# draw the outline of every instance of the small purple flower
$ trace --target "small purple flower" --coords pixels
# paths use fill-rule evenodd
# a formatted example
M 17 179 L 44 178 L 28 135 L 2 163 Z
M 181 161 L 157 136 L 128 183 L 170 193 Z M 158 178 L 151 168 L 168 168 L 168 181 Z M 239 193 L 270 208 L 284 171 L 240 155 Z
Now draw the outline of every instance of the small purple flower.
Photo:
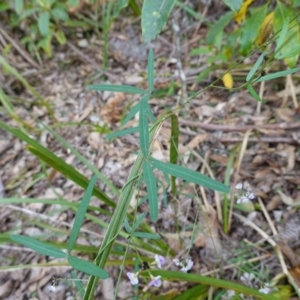
M 184 265 L 181 269 L 182 272 L 187 273 L 187 271 L 188 271 L 192 268 L 194 263 L 193 262 L 191 259 L 186 259 L 185 263 L 185 267 Z
M 176 258 L 174 260 L 173 258 L 173 263 L 174 261 L 175 265 L 181 267 L 181 271 L 185 273 L 190 270 L 193 266 L 193 264 L 194 264 L 192 260 L 188 258 L 184 260 L 180 260 Z
M 129 279 L 131 284 L 134 285 L 138 284 L 139 282 L 138 277 L 138 273 L 127 272 L 126 274 Z
M 162 283 L 161 278 L 160 280 L 161 276 L 156 276 L 156 277 L 152 279 L 150 283 L 147 285 L 150 287 L 154 286 L 155 287 L 160 287 Z
M 241 190 L 243 188 L 243 184 L 242 183 L 238 183 L 235 188 L 239 190 Z
M 178 258 L 174 258 L 176 259 L 173 259 L 173 263 L 174 262 L 176 266 L 182 266 L 182 264 Z
M 259 293 L 260 292 L 264 294 L 268 294 L 272 292 L 272 289 L 268 287 L 263 288 L 259 289 Z
M 240 190 L 238 194 L 236 196 L 238 197 L 237 202 L 239 204 L 243 203 L 244 204 L 248 203 L 249 201 L 254 199 L 255 197 L 254 193 L 252 192 L 241 183 L 239 183 L 236 185 L 236 189 Z
M 165 263 L 165 258 L 163 256 L 159 255 L 156 254 L 155 257 L 155 262 L 158 268 L 161 269 L 162 267 Z

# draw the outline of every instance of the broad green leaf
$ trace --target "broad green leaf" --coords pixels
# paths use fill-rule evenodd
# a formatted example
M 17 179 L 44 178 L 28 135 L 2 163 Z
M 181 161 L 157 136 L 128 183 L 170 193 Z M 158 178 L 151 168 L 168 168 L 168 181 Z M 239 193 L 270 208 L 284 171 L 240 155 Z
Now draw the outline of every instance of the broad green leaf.
M 72 270 L 71 275 L 71 276 L 74 281 L 75 285 L 77 289 L 80 294 L 81 297 L 84 297 L 85 289 L 83 285 L 74 272 Z
M 148 88 L 149 94 L 151 94 L 153 90 L 154 86 L 154 58 L 153 49 L 150 49 L 148 55 Z
M 29 237 L 18 235 L 10 235 L 11 240 L 21 244 L 33 250 L 38 253 L 48 256 L 59 258 L 66 258 L 67 254 L 64 252 L 52 246 L 46 244 L 35 239 Z
M 150 214 L 152 222 L 156 222 L 158 217 L 158 196 L 156 179 L 153 172 L 151 165 L 150 165 L 148 160 L 144 160 L 143 170 L 143 174 L 147 189 L 147 194 L 149 202 Z
M 242 5 L 243 1 L 244 0 L 224 0 L 224 2 L 231 10 L 235 12 L 239 11 Z
M 139 125 L 139 135 L 141 151 L 146 158 L 148 156 L 149 148 L 149 133 L 148 114 L 148 103 L 146 98 L 142 98 L 141 101 L 140 106 Z
M 0 127 L 29 144 L 30 146 L 27 147 L 28 150 L 49 165 L 65 176 L 85 189 L 88 185 L 88 179 L 81 174 L 71 166 L 66 163 L 66 162 L 55 155 L 50 151 L 28 136 L 19 130 L 11 127 L 1 122 L 0 123 Z M 116 206 L 115 202 L 108 197 L 104 192 L 97 188 L 94 188 L 93 194 L 100 199 L 109 206 L 114 207 Z
M 140 109 L 140 102 L 139 102 L 135 105 L 134 105 L 124 119 L 122 120 L 121 125 L 123 126 L 137 114 L 135 113 L 138 113 Z M 145 97 L 149 97 L 149 95 L 144 95 L 146 96 L 142 96 Z
M 263 61 L 264 60 L 264 56 L 268 53 L 264 52 L 263 52 L 255 63 L 251 70 L 249 72 L 246 78 L 246 80 L 247 82 L 252 79 L 252 78 L 256 72 Z
M 222 183 L 212 179 L 207 176 L 200 173 L 181 166 L 159 161 L 153 158 L 149 158 L 154 167 L 162 171 L 179 178 L 186 180 L 186 181 L 195 183 L 207 188 L 218 191 L 222 192 L 229 193 L 230 190 L 229 187 L 223 184 Z
M 287 52 L 283 55 L 280 54 L 275 58 L 279 60 L 283 59 L 287 59 L 292 57 L 299 56 L 300 52 L 300 46 L 297 46 L 295 47 L 288 52 Z
M 135 94 L 147 94 L 147 91 L 145 91 L 141 89 L 135 87 L 123 85 L 109 85 L 104 84 L 100 85 L 91 85 L 87 86 L 87 89 L 90 90 L 108 91 L 117 92 L 121 92 Z
M 290 69 L 283 71 L 277 72 L 275 73 L 266 75 L 261 77 L 256 81 L 254 82 L 260 82 L 277 78 L 286 76 L 287 75 L 295 73 L 299 71 L 300 71 L 300 68 L 292 68 L 294 69 Z
M 171 117 L 171 130 L 170 149 L 170 156 L 169 160 L 171 164 L 177 164 L 178 157 L 179 139 L 179 134 L 180 134 L 178 122 L 178 118 L 176 115 L 172 114 Z M 177 192 L 176 185 L 176 177 L 172 176 L 171 177 L 171 185 L 172 195 L 175 196 Z
M 48 57 L 52 57 L 53 53 L 53 50 L 51 42 L 52 38 L 52 32 L 49 32 L 49 34 L 43 38 L 39 40 L 36 47 L 38 48 L 36 49 L 43 49 L 43 50 Z
M 68 261 L 73 268 L 80 271 L 84 272 L 84 273 L 92 275 L 102 279 L 105 279 L 109 277 L 109 274 L 104 270 L 99 267 L 88 261 L 83 260 L 73 256 L 68 256 Z
M 138 216 L 136 221 L 133 225 L 132 228 L 132 232 L 134 232 L 139 226 L 144 219 L 147 214 L 147 212 L 143 212 L 145 213 L 139 214 L 139 216 Z
M 15 6 L 15 10 L 18 16 L 19 15 L 23 12 L 24 5 L 24 1 L 22 0 L 15 0 L 14 2 Z
M 240 42 L 240 50 L 241 54 L 245 56 L 249 51 L 253 45 L 253 43 L 257 36 L 260 28 L 267 13 L 268 7 L 267 3 L 266 5 L 260 7 L 254 12 L 253 12 L 252 16 L 248 18 L 242 28 L 242 30 Z
M 259 102 L 261 102 L 261 99 L 257 93 L 254 89 L 249 83 L 247 86 L 247 88 L 248 90 L 253 97 L 253 98 Z
M 147 44 L 159 34 L 163 27 L 166 23 L 169 15 L 173 8 L 176 0 L 144 0 L 142 10 L 142 32 L 144 40 Z
M 212 27 L 209 31 L 207 37 L 207 42 L 209 45 L 213 45 L 217 36 L 218 36 L 229 23 L 233 18 L 234 14 L 233 12 L 228 12 L 222 16 Z
M 133 127 L 120 130 L 107 135 L 106 138 L 107 139 L 112 139 L 114 138 L 123 136 L 134 133 L 139 131 L 139 127 L 137 126 L 135 127 Z
M 142 232 L 133 232 L 131 235 L 131 236 L 136 237 L 150 239 L 160 239 L 161 237 L 159 235 L 150 233 Z
M 288 7 L 284 4 L 278 0 L 275 10 L 274 19 L 273 27 L 274 25 L 274 32 L 277 32 L 283 29 L 287 19 L 292 20 L 289 24 L 288 29 L 283 42 L 279 39 L 278 42 L 283 43 L 275 50 L 280 50 L 278 57 L 283 58 L 289 67 L 292 68 L 296 65 L 299 57 L 299 53 L 293 56 L 290 54 L 294 52 L 295 47 L 299 46 L 300 42 L 300 38 L 299 25 L 298 18 L 295 19 L 296 15 L 296 10 Z M 276 54 L 277 56 L 277 51 Z
M 84 219 L 93 191 L 95 183 L 96 183 L 97 177 L 98 176 L 94 175 L 90 181 L 78 208 L 75 218 L 68 244 L 68 253 L 72 253 L 71 252 L 74 246 Z
M 61 7 L 57 6 L 51 10 L 51 15 L 53 18 L 54 19 L 58 21 L 60 20 L 65 21 L 67 21 L 69 17 L 67 11 Z
M 80 0 L 67 0 L 67 5 L 71 7 L 73 6 L 77 7 L 79 4 Z
M 42 36 L 47 36 L 49 31 L 49 23 L 50 17 L 49 12 L 45 11 L 39 15 L 38 22 L 38 27 L 40 32 Z

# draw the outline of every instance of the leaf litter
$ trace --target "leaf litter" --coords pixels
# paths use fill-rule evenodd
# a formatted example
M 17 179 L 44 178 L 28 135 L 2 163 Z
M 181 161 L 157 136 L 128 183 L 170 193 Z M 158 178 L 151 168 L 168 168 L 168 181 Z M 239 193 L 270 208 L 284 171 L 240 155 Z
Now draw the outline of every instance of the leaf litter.
M 193 99 L 185 112 L 186 116 L 179 119 L 180 128 L 179 149 L 182 164 L 199 172 L 206 161 L 218 180 L 223 181 L 230 153 L 245 140 L 245 133 L 249 131 L 246 145 L 238 160 L 237 156 L 230 175 L 236 182 L 247 182 L 256 196 L 254 203 L 261 199 L 271 220 L 278 231 L 275 237 L 263 212 L 250 206 L 237 211 L 247 222 L 233 215 L 229 235 L 223 233 L 221 220 L 217 212 L 216 193 L 176 180 L 181 193 L 174 199 L 168 193 L 165 199 L 160 187 L 160 214 L 155 229 L 175 252 L 177 256 L 185 255 L 190 248 L 189 255 L 194 261 L 192 272 L 234 280 L 259 289 L 260 282 L 269 280 L 282 272 L 274 251 L 267 243 L 267 238 L 260 235 L 252 224 L 260 228 L 277 242 L 281 251 L 285 256 L 289 272 L 299 285 L 299 213 L 297 209 L 300 202 L 299 183 L 299 110 L 294 109 L 290 94 L 285 91 L 273 91 L 267 82 L 260 114 L 256 114 L 256 101 L 243 91 L 232 93 L 211 89 Z M 87 177 L 91 177 L 92 173 L 89 169 L 47 132 L 33 130 L 40 128 L 38 120 L 50 125 L 78 122 L 72 126 L 57 127 L 56 131 L 94 165 L 120 189 L 125 184 L 129 170 L 134 162 L 138 148 L 138 136 L 134 134 L 107 142 L 102 131 L 106 125 L 110 130 L 118 130 L 121 118 L 139 98 L 118 93 L 87 91 L 85 87 L 92 81 L 97 84 L 98 79 L 93 79 L 95 65 L 91 64 L 89 58 L 93 58 L 97 66 L 101 66 L 102 60 L 98 53 L 99 40 L 93 35 L 88 48 L 80 48 L 80 54 L 71 47 L 58 47 L 52 60 L 45 59 L 46 70 L 32 69 L 32 65 L 20 55 L 8 53 L 7 60 L 20 72 L 29 72 L 28 80 L 49 103 L 54 115 L 49 114 L 49 110 L 36 102 L 31 93 L 9 74 L 0 74 L 1 82 L 7 82 L 3 87 L 6 93 L 12 97 L 16 114 L 30 126 L 31 134 L 49 149 L 69 163 Z M 27 151 L 24 144 L 1 129 L 0 142 L 0 197 L 42 198 L 63 199 L 77 203 L 83 197 L 83 190 L 56 172 L 47 167 L 45 173 L 39 161 Z M 58 206 L 24 203 L 16 205 L 17 209 L 3 205 L 0 209 L 0 223 L 2 231 L 15 230 L 32 235 L 41 234 L 51 240 L 66 242 L 69 228 L 66 223 L 71 224 L 75 213 Z M 53 266 L 0 272 L 0 298 L 20 299 L 33 292 L 41 299 L 67 299 L 76 293 L 75 288 L 61 280 L 54 289 L 48 289 L 53 276 L 70 279 L 70 267 L 52 259 Z M 146 52 L 139 38 L 131 39 L 139 33 L 138 25 L 125 26 L 121 20 L 116 20 L 110 43 L 111 51 L 108 71 L 111 84 L 136 83 L 146 86 L 146 80 L 142 73 L 146 66 Z M 157 75 L 155 83 L 155 89 L 169 88 L 172 80 L 180 84 L 173 55 L 169 50 L 172 43 L 172 33 L 168 30 L 155 43 L 155 57 L 165 57 L 169 63 L 155 60 Z M 10 265 L 46 263 L 49 259 L 23 248 L 1 244 L 2 267 Z M 167 162 L 169 156 L 170 124 L 165 122 L 153 146 L 153 157 Z M 91 233 L 80 237 L 80 244 L 98 246 L 105 231 L 88 220 L 83 227 Z M 156 116 L 160 115 L 167 106 L 175 108 L 178 95 L 176 90 L 173 95 L 152 99 L 150 103 Z M 102 288 L 98 292 L 99 297 L 110 300 L 115 289 L 119 268 L 109 267 L 111 280 L 101 282 Z M 195 68 L 186 62 L 187 85 L 193 90 L 197 90 L 210 83 L 209 79 L 195 85 Z M 122 299 L 132 295 L 133 291 L 127 279 L 123 275 L 117 296 Z M 177 293 L 187 288 L 181 283 L 167 282 L 159 291 L 164 294 L 173 289 Z M 17 122 L 2 112 L 0 114 L 1 121 L 16 127 Z M 259 279 L 249 278 L 247 270 L 265 270 Z M 49 229 L 34 221 L 38 215 L 50 216 L 44 222 L 50 225 Z M 137 203 L 146 192 L 138 191 L 132 204 Z M 110 191 L 102 182 L 99 187 L 112 196 Z M 204 64 L 207 57 L 203 54 L 197 64 Z M 139 123 L 136 117 L 129 125 L 135 126 Z M 99 202 L 92 198 L 91 205 L 99 206 Z M 156 172 L 157 177 L 163 180 L 162 173 Z M 103 221 L 109 222 L 109 217 L 101 216 Z M 193 33 L 192 29 L 185 31 L 188 36 Z M 299 94 L 299 87 L 295 86 L 295 93 Z M 141 210 L 148 210 L 147 206 L 142 205 Z M 204 33 L 202 27 L 197 37 Z M 36 214 L 31 215 L 27 210 Z

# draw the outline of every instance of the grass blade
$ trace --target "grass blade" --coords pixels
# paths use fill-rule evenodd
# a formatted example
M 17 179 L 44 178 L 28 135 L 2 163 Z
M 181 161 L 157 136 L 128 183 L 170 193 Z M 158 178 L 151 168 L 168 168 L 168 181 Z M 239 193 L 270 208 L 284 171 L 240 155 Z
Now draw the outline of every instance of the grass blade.
M 78 208 L 75 218 L 70 237 L 68 244 L 68 253 L 71 253 L 75 243 L 84 219 L 92 194 L 95 183 L 96 183 L 97 177 L 96 175 L 93 175 L 92 179 L 91 179 Z
M 263 52 L 255 63 L 252 68 L 249 72 L 246 78 L 247 83 L 249 81 L 250 81 L 258 69 L 259 67 L 262 63 L 264 59 L 264 56 L 268 53 L 264 52 Z
M 158 215 L 158 200 L 157 185 L 155 177 L 152 169 L 150 164 L 146 159 L 143 166 L 143 174 L 147 189 L 147 194 L 149 202 L 150 213 L 151 219 L 153 222 L 157 221 Z
M 178 119 L 176 115 L 171 115 L 171 126 L 170 153 L 170 163 L 173 164 L 177 164 L 178 156 L 178 151 L 179 135 L 180 131 L 179 130 Z M 175 196 L 176 196 L 177 191 L 176 184 L 176 177 L 172 176 L 171 177 L 171 187 L 172 195 Z
M 18 235 L 10 235 L 10 239 L 27 247 L 37 252 L 38 253 L 48 256 L 59 258 L 66 258 L 67 254 L 64 252 L 52 246 L 46 244 L 35 239 L 29 237 Z

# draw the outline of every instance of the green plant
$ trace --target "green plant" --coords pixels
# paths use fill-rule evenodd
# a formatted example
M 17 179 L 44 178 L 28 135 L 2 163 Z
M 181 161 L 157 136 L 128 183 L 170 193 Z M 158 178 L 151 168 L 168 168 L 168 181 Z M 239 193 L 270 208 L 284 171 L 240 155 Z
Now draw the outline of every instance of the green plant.
M 148 102 L 154 94 L 154 55 L 151 49 L 148 56 L 148 89 L 142 89 L 130 86 L 101 84 L 88 86 L 92 90 L 122 92 L 140 95 L 139 101 L 124 118 L 122 125 L 126 124 L 133 118 L 135 114 L 139 113 L 139 122 L 137 126 L 120 130 L 108 135 L 108 139 L 134 133 L 139 134 L 140 150 L 127 182 L 120 191 L 91 164 L 70 145 L 69 145 L 50 128 L 44 125 L 43 129 L 49 131 L 64 147 L 68 149 L 95 174 L 90 181 L 81 174 L 50 151 L 28 136 L 26 132 L 18 130 L 0 122 L 2 128 L 28 143 L 28 150 L 42 161 L 87 190 L 80 204 L 76 204 L 61 200 L 53 203 L 66 206 L 76 211 L 75 221 L 71 231 L 68 244 L 50 246 L 48 243 L 17 235 L 11 235 L 11 240 L 22 244 L 42 254 L 64 259 L 76 269 L 91 275 L 87 287 L 78 284 L 79 293 L 86 299 L 93 299 L 96 286 L 99 278 L 105 279 L 109 274 L 103 269 L 108 265 L 115 263 L 123 269 L 125 264 L 135 265 L 135 273 L 130 273 L 130 280 L 137 285 L 138 275 L 146 279 L 151 278 L 150 284 L 155 286 L 163 279 L 185 282 L 196 283 L 196 286 L 179 295 L 174 299 L 190 299 L 197 296 L 208 297 L 208 286 L 227 290 L 231 289 L 237 292 L 265 299 L 283 299 L 282 294 L 264 294 L 252 288 L 225 280 L 216 279 L 211 277 L 164 270 L 154 270 L 147 267 L 151 260 L 150 256 L 154 254 L 166 255 L 168 251 L 168 245 L 160 239 L 160 236 L 151 230 L 146 221 L 146 213 L 137 214 L 139 202 L 134 208 L 134 213 L 128 213 L 128 209 L 135 190 L 141 190 L 144 182 L 147 192 L 147 197 L 151 221 L 156 223 L 158 216 L 158 186 L 162 185 L 162 180 L 157 177 L 155 172 L 161 171 L 170 185 L 173 199 L 181 192 L 175 178 L 184 179 L 183 185 L 193 183 L 225 194 L 223 204 L 224 230 L 227 234 L 230 221 L 228 217 L 233 208 L 229 206 L 229 194 L 230 172 L 234 163 L 234 158 L 239 148 L 233 149 L 229 160 L 224 182 L 225 184 L 178 164 L 180 157 L 178 153 L 179 126 L 177 116 L 177 112 L 196 96 L 213 86 L 216 86 L 217 80 L 191 97 L 184 103 L 171 111 L 166 111 L 156 119 Z M 93 264 L 71 255 L 71 251 L 79 249 L 87 252 L 87 249 L 75 244 L 84 217 L 108 229 L 99 249 L 92 248 L 93 253 L 97 255 Z M 161 29 L 174 5 L 172 0 L 168 5 L 160 7 L 158 2 L 145 1 L 143 6 L 142 19 L 144 37 L 147 42 L 153 39 Z M 247 87 L 257 101 L 262 101 L 251 86 L 256 83 L 296 73 L 300 68 L 295 68 L 266 75 L 261 75 L 261 71 L 264 67 L 266 53 L 263 52 L 245 77 L 245 81 L 239 88 Z M 151 147 L 163 123 L 170 120 L 171 126 L 170 151 L 169 162 L 158 161 L 150 155 Z M 117 204 L 101 190 L 94 187 L 97 177 L 103 180 L 114 196 L 119 199 Z M 88 205 L 92 194 L 112 209 L 113 213 L 106 209 L 98 209 Z M 281 49 L 285 45 L 289 21 L 287 21 L 278 35 L 277 46 Z M 39 199 L 1 199 L 0 203 L 20 203 L 31 202 L 50 203 Z M 242 204 L 253 197 L 247 187 L 238 185 L 243 194 L 236 202 Z M 96 211 L 111 217 L 109 225 L 89 214 L 88 210 Z M 174 262 L 186 272 L 191 268 L 191 259 Z M 108 260 L 111 253 L 123 257 L 122 261 Z M 120 252 L 114 248 L 115 244 L 124 246 Z M 146 267 L 138 270 L 138 263 L 145 263 Z M 156 14 L 158 7 L 162 8 L 161 13 Z M 135 250 L 135 254 L 130 253 L 129 249 Z M 149 297 L 146 293 L 140 297 Z M 235 208 L 243 209 L 236 204 Z M 59 249 L 67 249 L 67 253 Z M 148 255 L 140 255 L 146 251 Z M 175 255 L 171 251 L 170 256 Z

